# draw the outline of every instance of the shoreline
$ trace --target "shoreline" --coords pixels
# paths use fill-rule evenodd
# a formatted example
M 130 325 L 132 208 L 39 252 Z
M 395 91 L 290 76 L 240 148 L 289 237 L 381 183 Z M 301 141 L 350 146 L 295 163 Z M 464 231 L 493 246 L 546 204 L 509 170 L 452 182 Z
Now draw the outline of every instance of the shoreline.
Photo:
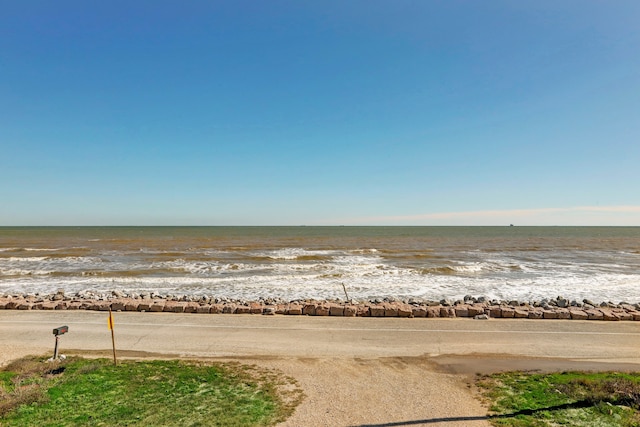
M 57 293 L 44 295 L 24 294 L 0 295 L 0 309 L 9 310 L 73 310 L 190 313 L 205 314 L 242 314 L 364 317 L 437 318 L 470 318 L 474 319 L 509 318 L 624 321 L 640 321 L 640 304 L 603 302 L 597 303 L 585 299 L 581 302 L 568 300 L 561 297 L 531 302 L 489 300 L 483 297 L 466 296 L 463 300 L 452 301 L 448 300 L 432 301 L 416 299 L 400 300 L 393 298 L 375 299 L 366 301 L 301 299 L 289 301 L 272 299 L 249 301 L 220 298 L 162 295 L 150 293 L 128 295 L 116 290 L 108 294 L 103 293 L 85 292 L 67 296 L 62 288 Z

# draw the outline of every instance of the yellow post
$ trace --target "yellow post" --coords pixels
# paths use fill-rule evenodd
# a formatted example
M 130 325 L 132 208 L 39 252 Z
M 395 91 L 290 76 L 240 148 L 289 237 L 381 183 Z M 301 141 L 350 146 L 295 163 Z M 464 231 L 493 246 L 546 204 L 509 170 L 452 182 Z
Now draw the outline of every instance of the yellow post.
M 112 313 L 111 309 L 109 309 L 108 327 L 111 331 L 112 345 L 113 349 L 113 353 L 114 365 L 117 365 L 116 352 L 114 334 L 114 325 Z

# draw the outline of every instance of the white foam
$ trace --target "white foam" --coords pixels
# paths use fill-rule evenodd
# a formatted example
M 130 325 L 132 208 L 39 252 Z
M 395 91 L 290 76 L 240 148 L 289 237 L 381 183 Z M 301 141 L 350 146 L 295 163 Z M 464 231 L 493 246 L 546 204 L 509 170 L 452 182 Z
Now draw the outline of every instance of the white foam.
M 294 248 L 283 248 L 274 250 L 254 252 L 255 256 L 261 256 L 275 260 L 294 260 L 307 257 L 328 257 L 337 253 L 335 251 L 325 250 L 311 250 L 292 247 Z
M 504 300 L 537 300 L 561 295 L 565 298 L 640 302 L 640 258 L 636 255 L 611 255 L 595 251 L 584 254 L 536 252 L 519 253 L 470 251 L 461 255 L 453 252 L 434 257 L 388 256 L 375 249 L 331 250 L 294 248 L 262 250 L 235 248 L 228 250 L 202 248 L 184 251 L 182 256 L 170 259 L 176 251 L 145 250 L 128 253 L 105 251 L 94 257 L 48 257 L 44 256 L 0 258 L 0 292 L 51 293 L 62 287 L 69 293 L 92 289 L 107 292 L 114 289 L 122 289 L 130 292 L 153 291 L 170 294 L 206 294 L 221 297 L 248 299 L 275 297 L 286 299 L 311 298 L 343 298 L 343 282 L 351 297 L 358 299 L 389 296 L 434 299 L 449 298 L 456 299 L 468 294 Z M 98 274 L 81 276 L 85 272 Z

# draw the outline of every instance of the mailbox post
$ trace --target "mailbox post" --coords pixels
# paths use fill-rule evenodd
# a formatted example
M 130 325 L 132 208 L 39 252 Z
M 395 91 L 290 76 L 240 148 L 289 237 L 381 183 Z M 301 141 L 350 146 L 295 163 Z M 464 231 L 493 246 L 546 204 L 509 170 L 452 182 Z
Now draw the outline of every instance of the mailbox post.
M 68 332 L 68 326 L 60 326 L 62 327 L 55 328 L 53 329 L 53 333 L 55 337 L 55 343 L 53 360 L 56 360 L 58 357 L 58 347 L 59 339 L 60 335 L 62 335 Z

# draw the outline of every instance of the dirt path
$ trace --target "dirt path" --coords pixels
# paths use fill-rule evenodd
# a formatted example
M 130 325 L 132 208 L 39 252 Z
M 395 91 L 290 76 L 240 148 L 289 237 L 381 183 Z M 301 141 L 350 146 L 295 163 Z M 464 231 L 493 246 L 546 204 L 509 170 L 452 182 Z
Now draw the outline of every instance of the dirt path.
M 486 410 L 472 395 L 460 376 L 435 372 L 432 365 L 424 359 L 413 358 L 339 359 L 297 359 L 270 360 L 267 364 L 296 378 L 306 394 L 306 398 L 291 418 L 281 425 L 282 427 L 313 426 L 417 426 L 421 425 L 461 427 L 488 426 L 484 418 Z

